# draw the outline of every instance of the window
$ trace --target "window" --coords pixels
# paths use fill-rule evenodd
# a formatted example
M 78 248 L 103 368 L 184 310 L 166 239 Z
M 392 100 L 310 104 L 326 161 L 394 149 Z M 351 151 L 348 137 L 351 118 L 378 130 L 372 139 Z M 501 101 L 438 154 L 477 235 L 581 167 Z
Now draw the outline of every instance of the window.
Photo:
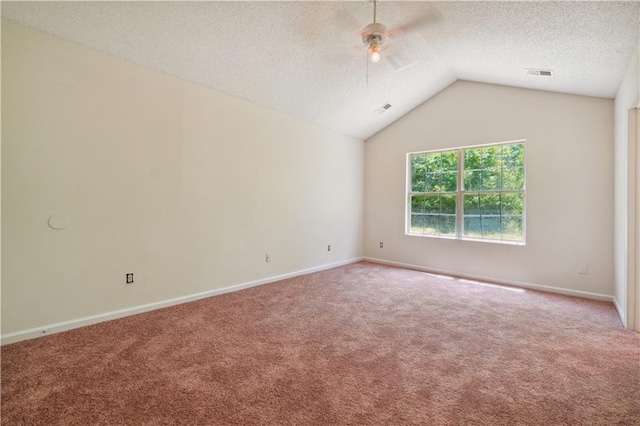
M 408 154 L 407 233 L 411 235 L 441 236 L 455 238 L 523 243 L 525 239 L 525 190 L 524 141 Z

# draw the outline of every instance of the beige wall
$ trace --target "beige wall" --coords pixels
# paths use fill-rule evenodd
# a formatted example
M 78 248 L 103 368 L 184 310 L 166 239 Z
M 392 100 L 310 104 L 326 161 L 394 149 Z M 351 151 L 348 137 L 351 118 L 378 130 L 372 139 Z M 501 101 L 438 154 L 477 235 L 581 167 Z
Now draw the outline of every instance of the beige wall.
M 192 84 L 173 78 L 3 20 L 2 29 L 2 328 L 4 334 L 308 269 L 342 262 L 362 256 L 363 142 Z M 69 228 L 53 231 L 46 222 L 54 212 L 69 216 Z M 135 273 L 134 285 L 124 285 L 127 271 Z M 271 263 L 265 263 L 265 251 L 271 253 Z
M 613 196 L 612 191 L 613 167 L 613 102 L 608 100 L 459 81 L 366 142 L 365 163 L 365 257 L 406 264 L 443 272 L 533 286 L 546 286 L 578 294 L 611 296 L 613 292 Z M 406 153 L 411 152 L 526 139 L 526 182 L 527 246 L 452 240 L 405 235 L 405 215 Z M 588 263 L 588 275 L 578 274 L 579 263 Z M 379 241 L 384 241 L 384 249 L 379 248 Z

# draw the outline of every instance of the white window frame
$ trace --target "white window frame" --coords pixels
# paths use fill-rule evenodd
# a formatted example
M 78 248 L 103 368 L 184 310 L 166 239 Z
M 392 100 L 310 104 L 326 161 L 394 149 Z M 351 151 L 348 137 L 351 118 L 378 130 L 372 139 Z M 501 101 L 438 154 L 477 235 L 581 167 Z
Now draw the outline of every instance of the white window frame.
M 405 215 L 405 233 L 407 236 L 418 237 L 439 238 L 472 241 L 526 246 L 526 140 L 515 140 L 511 141 L 466 146 L 462 147 L 445 148 L 433 150 L 412 152 L 406 154 L 406 184 Z M 513 193 L 515 192 L 522 193 L 523 199 L 522 228 L 522 240 L 510 240 L 487 238 L 476 238 L 463 235 L 464 217 L 464 194 L 503 193 Z M 524 155 L 523 166 L 524 180 L 522 190 L 500 190 L 466 191 L 464 188 L 464 151 L 468 149 L 483 148 L 504 145 L 511 145 L 520 143 L 524 145 Z M 411 158 L 415 155 L 443 152 L 449 152 L 451 151 L 457 151 L 458 158 L 457 181 L 457 190 L 454 192 L 412 192 L 412 165 Z M 456 195 L 456 235 L 419 234 L 411 232 L 411 197 L 417 195 L 442 195 L 445 194 Z

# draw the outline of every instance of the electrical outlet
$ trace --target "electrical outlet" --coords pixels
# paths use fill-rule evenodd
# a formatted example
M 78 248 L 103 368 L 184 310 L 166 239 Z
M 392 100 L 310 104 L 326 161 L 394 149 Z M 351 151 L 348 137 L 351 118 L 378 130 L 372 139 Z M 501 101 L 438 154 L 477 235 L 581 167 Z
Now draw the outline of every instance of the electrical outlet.
M 267 252 L 265 255 L 265 262 L 270 262 L 271 260 L 270 256 Z
M 588 265 L 586 264 L 579 264 L 578 267 L 578 272 L 581 274 L 588 274 Z
M 131 284 L 134 283 L 133 274 L 134 273 L 127 273 L 126 276 L 126 282 L 127 284 Z
M 327 251 L 331 251 L 331 245 L 328 245 L 327 247 Z
M 379 247 L 382 248 L 383 248 L 384 244 L 382 241 L 379 243 Z

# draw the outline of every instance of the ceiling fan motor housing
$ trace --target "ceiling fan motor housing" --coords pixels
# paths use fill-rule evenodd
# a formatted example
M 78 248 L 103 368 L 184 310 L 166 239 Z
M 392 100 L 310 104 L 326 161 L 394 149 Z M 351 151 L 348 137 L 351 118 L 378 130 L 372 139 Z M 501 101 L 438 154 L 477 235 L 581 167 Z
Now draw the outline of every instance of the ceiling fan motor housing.
M 382 24 L 378 23 L 371 23 L 364 28 L 362 34 L 362 41 L 365 45 L 372 46 L 379 46 L 383 44 L 385 40 L 386 31 L 387 31 L 386 27 Z

